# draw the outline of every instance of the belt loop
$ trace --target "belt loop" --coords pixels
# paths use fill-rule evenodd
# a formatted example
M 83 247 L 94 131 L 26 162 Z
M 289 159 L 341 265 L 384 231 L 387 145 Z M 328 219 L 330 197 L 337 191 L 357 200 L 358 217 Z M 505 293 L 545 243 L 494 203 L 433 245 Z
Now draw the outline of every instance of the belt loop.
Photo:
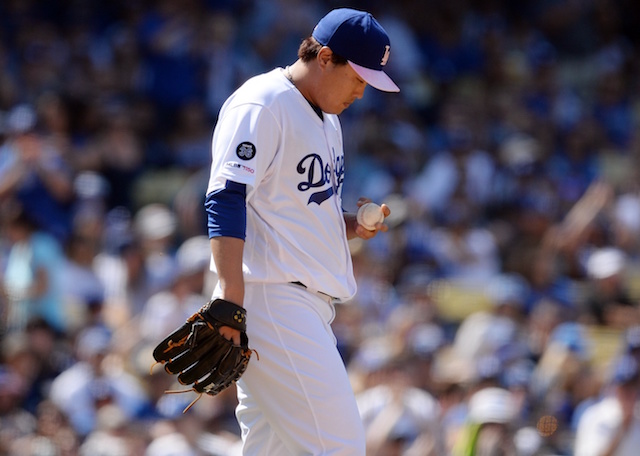
M 290 283 L 301 287 L 313 293 L 319 294 L 323 296 L 324 298 L 328 298 L 330 299 L 332 303 L 338 299 L 320 291 L 311 289 L 301 282 L 299 281 L 291 281 L 293 282 L 288 282 Z

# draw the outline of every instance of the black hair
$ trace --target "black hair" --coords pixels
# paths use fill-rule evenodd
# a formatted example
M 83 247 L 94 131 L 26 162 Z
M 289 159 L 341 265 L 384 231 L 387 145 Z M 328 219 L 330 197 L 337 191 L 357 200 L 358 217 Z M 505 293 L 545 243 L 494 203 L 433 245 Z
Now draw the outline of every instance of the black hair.
M 298 50 L 298 56 L 303 62 L 307 63 L 315 59 L 323 46 L 311 35 L 302 41 Z M 335 65 L 342 65 L 347 64 L 347 59 L 333 52 L 331 60 Z

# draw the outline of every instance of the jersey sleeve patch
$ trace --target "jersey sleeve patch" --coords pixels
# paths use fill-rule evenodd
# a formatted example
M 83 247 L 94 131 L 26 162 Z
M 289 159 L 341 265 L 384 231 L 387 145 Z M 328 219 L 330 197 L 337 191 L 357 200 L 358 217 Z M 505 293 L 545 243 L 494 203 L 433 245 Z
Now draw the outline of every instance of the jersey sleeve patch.
M 255 145 L 250 142 L 245 141 L 239 144 L 236 149 L 236 154 L 239 159 L 244 160 L 251 160 L 256 154 L 256 149 Z
M 255 169 L 250 167 L 234 161 L 227 161 L 224 166 L 227 168 L 244 172 L 246 174 L 251 175 L 255 174 Z

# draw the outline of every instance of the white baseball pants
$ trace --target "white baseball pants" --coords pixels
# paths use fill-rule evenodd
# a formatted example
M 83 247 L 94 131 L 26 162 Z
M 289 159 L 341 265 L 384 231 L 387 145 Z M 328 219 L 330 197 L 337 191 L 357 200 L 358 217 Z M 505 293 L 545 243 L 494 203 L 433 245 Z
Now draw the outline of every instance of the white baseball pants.
M 325 455 L 340 456 L 364 456 L 366 451 L 364 429 L 344 364 L 336 347 L 336 340 L 330 325 L 336 313 L 330 298 L 292 284 L 264 284 L 246 283 L 245 288 L 245 306 L 247 310 L 247 331 L 250 347 L 258 352 L 259 358 L 254 354 L 246 372 L 237 384 L 239 404 L 236 413 L 241 428 L 243 441 L 243 456 Z

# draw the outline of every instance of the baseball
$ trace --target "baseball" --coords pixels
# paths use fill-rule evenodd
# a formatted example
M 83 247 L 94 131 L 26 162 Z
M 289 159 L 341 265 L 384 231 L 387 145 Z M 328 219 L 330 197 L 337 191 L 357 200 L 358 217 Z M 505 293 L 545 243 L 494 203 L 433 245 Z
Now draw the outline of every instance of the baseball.
M 357 222 L 364 227 L 369 230 L 375 230 L 376 223 L 382 223 L 385 217 L 381 207 L 377 203 L 370 202 L 366 203 L 359 208 L 357 212 Z

